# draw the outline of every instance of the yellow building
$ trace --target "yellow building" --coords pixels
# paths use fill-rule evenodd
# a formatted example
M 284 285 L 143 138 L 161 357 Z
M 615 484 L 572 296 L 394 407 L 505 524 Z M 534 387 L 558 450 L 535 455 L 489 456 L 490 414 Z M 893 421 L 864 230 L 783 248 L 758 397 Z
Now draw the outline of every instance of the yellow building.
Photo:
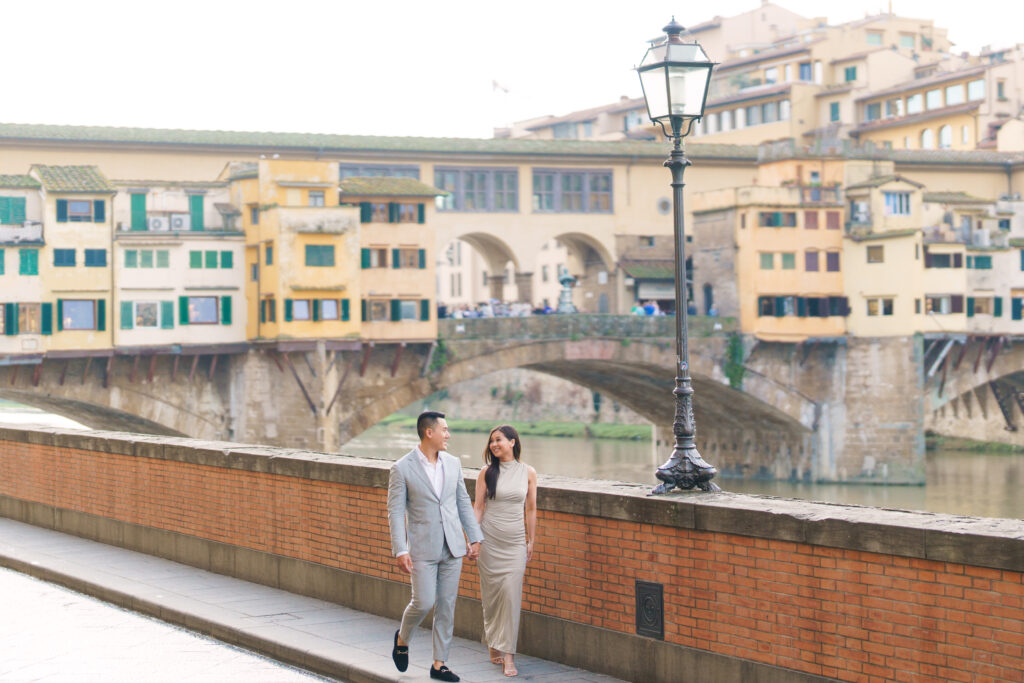
M 359 218 L 357 209 L 338 205 L 338 164 L 329 162 L 286 160 L 261 160 L 254 163 L 230 163 L 220 177 L 230 184 L 231 204 L 240 208 L 246 243 L 245 270 L 248 326 L 246 335 L 251 339 L 299 339 L 359 337 L 360 323 L 351 308 L 360 298 L 360 273 L 358 269 Z
M 19 273 L 28 276 L 38 272 L 42 286 L 40 304 L 19 319 L 19 331 L 37 330 L 45 335 L 52 333 L 45 343 L 46 350 L 83 350 L 112 348 L 113 341 L 110 319 L 113 284 L 113 274 L 109 262 L 113 241 L 113 222 L 111 202 L 116 190 L 97 166 L 61 166 L 36 164 L 32 166 L 29 174 L 39 182 L 42 192 L 42 216 L 45 244 L 37 250 L 22 249 L 20 254 Z
M 38 353 L 44 349 L 42 322 L 43 285 L 39 273 L 39 253 L 44 244 L 42 195 L 39 180 L 27 175 L 0 175 L 0 334 L 0 354 Z M 51 323 L 45 330 L 46 334 L 52 334 L 52 302 L 47 302 L 48 319 Z
M 423 340 L 436 338 L 437 328 L 435 266 L 436 258 L 434 233 L 427 220 L 434 216 L 434 198 L 450 195 L 413 178 L 403 177 L 352 177 L 342 179 L 340 186 L 341 200 L 359 208 L 361 228 L 359 237 L 361 280 L 360 317 L 362 324 L 362 338 L 372 340 Z

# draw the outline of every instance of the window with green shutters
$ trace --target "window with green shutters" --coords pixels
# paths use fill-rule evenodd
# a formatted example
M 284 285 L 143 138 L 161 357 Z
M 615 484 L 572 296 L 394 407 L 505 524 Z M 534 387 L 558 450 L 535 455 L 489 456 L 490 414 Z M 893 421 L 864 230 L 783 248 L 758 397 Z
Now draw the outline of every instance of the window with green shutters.
M 5 250 L 0 247 L 0 275 L 4 275 L 5 271 Z
M 422 299 L 420 302 L 420 321 L 430 321 L 430 299 Z
M 26 217 L 26 199 L 23 197 L 0 197 L 0 224 L 24 224 Z
M 220 251 L 220 267 L 223 269 L 233 269 L 233 251 Z
M 333 245 L 305 245 L 305 265 L 312 267 L 333 267 L 335 264 L 335 251 Z
M 131 196 L 131 230 L 136 231 L 148 230 L 146 210 L 146 194 L 142 193 L 133 193 Z
M 38 263 L 39 249 L 28 249 L 24 248 L 19 251 L 19 275 L 38 275 Z
M 221 297 L 221 308 L 220 312 L 221 324 L 226 325 L 232 325 L 232 298 L 229 294 Z
M 56 267 L 74 267 L 76 264 L 76 249 L 54 249 L 53 253 L 54 259 L 52 264 Z
M 267 244 L 265 248 L 265 265 L 269 266 L 273 264 L 273 244 Z
M 191 226 L 191 230 L 196 231 L 200 231 L 204 230 L 204 195 L 198 195 L 194 194 L 189 196 L 189 202 Z
M 205 251 L 205 267 L 208 269 L 216 269 L 218 266 L 218 251 Z
M 40 327 L 41 334 L 46 335 L 51 335 L 53 331 L 53 304 L 48 302 L 43 302 L 40 307 L 41 314 Z
M 124 268 L 138 268 L 138 250 L 124 250 Z
M 140 250 L 139 257 L 139 266 L 142 268 L 154 268 L 154 255 L 153 250 L 145 249 L 147 250 Z
M 197 269 L 203 267 L 203 253 L 200 251 L 189 251 L 190 261 L 190 268 Z
M 85 249 L 85 267 L 106 267 L 107 263 L 107 253 L 105 249 Z
M 18 335 L 18 304 L 14 303 L 4 303 L 4 327 L 3 331 L 6 336 Z
M 169 250 L 156 250 L 156 266 L 159 268 L 169 268 Z
M 174 306 L 173 301 L 161 301 L 160 304 L 161 329 L 174 329 Z
M 120 304 L 120 322 L 119 327 L 123 330 L 133 329 L 134 325 L 134 319 L 133 302 L 129 301 L 122 301 Z

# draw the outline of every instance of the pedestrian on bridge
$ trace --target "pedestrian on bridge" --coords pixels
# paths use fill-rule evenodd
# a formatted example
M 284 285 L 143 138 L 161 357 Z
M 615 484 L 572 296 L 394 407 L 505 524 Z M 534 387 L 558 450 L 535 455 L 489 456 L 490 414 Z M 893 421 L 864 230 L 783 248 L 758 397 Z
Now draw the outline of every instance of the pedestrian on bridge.
M 484 453 L 485 468 L 481 470 L 476 482 L 474 509 L 487 540 L 481 551 L 478 565 L 480 579 L 485 641 L 489 648 L 491 661 L 502 666 L 504 675 L 510 677 L 519 675 L 514 663 L 520 619 L 523 580 L 527 562 L 532 558 L 537 525 L 536 499 L 537 489 L 537 475 L 534 468 L 520 461 L 522 445 L 519 435 L 512 426 L 503 425 L 492 429 Z
M 420 444 L 395 463 L 390 471 L 387 505 L 393 553 L 400 571 L 411 575 L 412 597 L 404 612 L 399 630 L 395 632 L 392 658 L 398 670 L 404 672 L 408 666 L 409 643 L 426 614 L 433 608 L 433 663 L 429 673 L 432 679 L 455 682 L 461 679 L 446 665 L 453 636 L 454 614 L 463 557 L 476 558 L 483 538 L 463 478 L 460 460 L 445 452 L 450 436 L 444 413 L 429 411 L 421 414 L 416 422 Z

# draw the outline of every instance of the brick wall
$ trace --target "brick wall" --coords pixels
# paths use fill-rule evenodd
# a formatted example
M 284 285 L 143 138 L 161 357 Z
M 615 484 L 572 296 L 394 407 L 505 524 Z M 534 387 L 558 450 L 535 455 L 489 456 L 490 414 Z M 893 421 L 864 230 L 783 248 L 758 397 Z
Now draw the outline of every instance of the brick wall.
M 1024 537 L 1020 521 L 980 520 L 724 494 L 682 494 L 650 499 L 643 487 L 542 478 L 537 548 L 525 581 L 523 651 L 561 655 L 572 664 L 605 664 L 609 673 L 638 680 L 668 680 L 672 661 L 703 661 L 692 680 L 728 680 L 723 671 L 752 671 L 744 680 L 809 680 L 819 676 L 848 681 L 1024 681 Z M 278 449 L 108 433 L 78 434 L 49 430 L 0 429 L 0 499 L 47 506 L 325 566 L 371 579 L 405 583 L 390 557 L 385 505 L 388 463 Z M 645 662 L 651 640 L 635 636 L 635 580 L 664 583 L 666 644 Z M 475 565 L 466 564 L 461 587 L 463 598 L 479 598 Z M 576 627 L 576 642 L 545 643 L 557 625 Z M 634 648 L 611 657 L 596 644 L 605 642 Z

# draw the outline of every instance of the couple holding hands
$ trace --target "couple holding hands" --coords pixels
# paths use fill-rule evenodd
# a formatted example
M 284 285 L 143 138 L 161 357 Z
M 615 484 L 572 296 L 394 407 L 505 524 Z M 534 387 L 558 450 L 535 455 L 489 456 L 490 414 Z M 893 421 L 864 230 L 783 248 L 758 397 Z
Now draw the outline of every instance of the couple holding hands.
M 429 677 L 444 681 L 459 681 L 459 677 L 446 666 L 454 628 L 454 614 L 463 556 L 478 560 L 483 613 L 485 643 L 489 646 L 491 661 L 501 666 L 506 677 L 517 676 L 514 659 L 519 627 L 523 577 L 536 537 L 536 497 L 537 477 L 534 469 L 520 461 L 521 443 L 515 428 L 503 424 L 490 432 L 484 454 L 485 467 L 477 478 L 474 503 L 469 500 L 459 459 L 445 452 L 450 434 L 443 413 L 429 411 L 421 414 L 416 422 L 420 444 L 393 465 L 389 476 L 388 512 L 393 552 L 400 570 L 411 575 L 412 597 L 404 612 L 399 630 L 395 633 L 392 657 L 399 672 L 408 668 L 408 646 L 424 616 L 433 608 L 433 661 Z

